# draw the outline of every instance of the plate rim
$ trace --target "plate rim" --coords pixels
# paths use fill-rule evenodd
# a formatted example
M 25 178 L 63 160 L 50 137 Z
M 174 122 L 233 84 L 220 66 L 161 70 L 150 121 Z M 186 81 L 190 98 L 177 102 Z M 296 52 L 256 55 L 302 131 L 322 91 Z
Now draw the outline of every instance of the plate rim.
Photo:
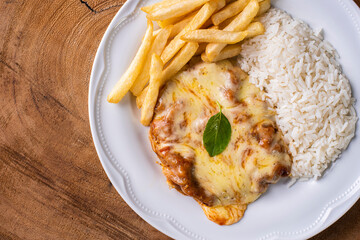
M 91 132 L 96 151 L 102 165 L 108 177 L 117 191 L 127 204 L 141 217 L 148 223 L 163 233 L 174 238 L 207 239 L 188 230 L 168 214 L 162 214 L 148 208 L 138 201 L 132 190 L 130 181 L 126 171 L 111 154 L 105 143 L 104 147 L 104 137 L 102 133 L 98 128 L 101 128 L 99 114 L 100 110 L 98 97 L 103 88 L 106 77 L 108 73 L 109 58 L 109 54 L 111 43 L 118 30 L 136 18 L 140 14 L 139 5 L 145 5 L 148 0 L 127 0 L 114 17 L 104 34 L 96 53 L 93 64 L 90 78 L 88 100 L 88 109 Z M 273 231 L 260 238 L 261 240 L 272 239 L 299 239 L 311 237 L 319 233 L 328 227 L 344 215 L 357 201 L 360 197 L 360 175 L 355 182 L 346 191 L 330 201 L 324 206 L 320 215 L 315 222 L 311 224 L 307 227 L 298 231 L 286 232 Z M 349 15 L 360 37 L 360 8 L 351 0 L 337 0 Z M 339 206 L 343 206 L 342 213 L 331 217 L 330 213 Z M 114 177 L 114 172 L 119 175 Z M 117 177 L 120 177 L 120 183 Z

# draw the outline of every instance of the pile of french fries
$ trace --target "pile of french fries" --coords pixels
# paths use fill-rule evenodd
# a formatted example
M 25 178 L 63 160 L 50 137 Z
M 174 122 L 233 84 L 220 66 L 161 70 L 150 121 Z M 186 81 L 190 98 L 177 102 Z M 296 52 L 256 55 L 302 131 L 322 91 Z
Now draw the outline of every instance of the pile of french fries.
M 213 62 L 233 57 L 241 53 L 241 40 L 263 34 L 265 30 L 261 22 L 257 21 L 257 17 L 270 8 L 270 0 L 164 0 L 152 5 L 141 8 L 141 10 L 147 13 L 147 29 L 139 49 L 129 67 L 111 91 L 107 98 L 108 102 L 117 103 L 122 99 L 129 90 L 136 96 L 137 107 L 141 109 L 141 123 L 147 127 L 152 119 L 160 88 L 173 76 L 181 70 L 190 60 L 194 55 L 201 55 L 202 61 Z M 158 25 L 159 29 L 155 30 L 153 20 Z

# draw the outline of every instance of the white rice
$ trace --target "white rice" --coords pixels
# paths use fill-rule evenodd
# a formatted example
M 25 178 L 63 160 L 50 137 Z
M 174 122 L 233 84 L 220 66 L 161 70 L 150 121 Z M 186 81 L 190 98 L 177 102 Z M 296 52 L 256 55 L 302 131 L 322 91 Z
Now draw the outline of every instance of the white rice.
M 292 18 L 286 13 L 278 9 L 272 8 L 260 18 L 266 29 L 266 34 L 247 40 L 243 45 L 243 49 L 239 61 L 241 68 L 249 74 L 251 82 L 266 92 L 266 98 L 277 113 L 276 121 L 284 136 L 285 141 L 289 144 L 289 150 L 293 157 L 293 162 L 291 175 L 295 178 L 305 178 L 320 177 L 329 164 L 338 158 L 341 151 L 347 147 L 354 135 L 357 118 L 349 82 L 342 72 L 339 64 L 336 60 L 337 53 L 330 43 L 323 39 L 320 31 L 314 32 L 307 24 Z

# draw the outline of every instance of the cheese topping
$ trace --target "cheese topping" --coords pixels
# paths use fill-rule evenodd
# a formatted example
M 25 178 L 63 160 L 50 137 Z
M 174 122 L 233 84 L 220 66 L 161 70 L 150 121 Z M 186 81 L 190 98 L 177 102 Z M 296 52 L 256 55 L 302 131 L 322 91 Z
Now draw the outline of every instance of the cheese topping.
M 266 102 L 262 101 L 260 90 L 248 82 L 248 76 L 239 68 L 233 66 L 228 60 L 216 63 L 199 63 L 178 74 L 169 81 L 162 92 L 157 105 L 154 118 L 151 125 L 150 136 L 154 150 L 160 158 L 164 173 L 170 185 L 185 194 L 194 197 L 202 206 L 206 215 L 212 220 L 220 224 L 230 224 L 240 219 L 245 211 L 246 205 L 254 201 L 266 190 L 269 183 L 274 183 L 282 176 L 288 175 L 291 167 L 291 160 L 286 147 L 283 143 L 281 133 L 277 130 L 274 118 L 274 112 L 270 111 Z M 230 143 L 222 153 L 214 157 L 210 157 L 202 143 L 202 136 L 208 119 L 219 111 L 216 101 L 222 106 L 222 112 L 228 119 L 232 128 L 232 133 Z M 237 218 L 228 220 L 235 214 L 228 214 L 235 209 L 242 209 Z M 219 207 L 223 207 L 220 211 Z

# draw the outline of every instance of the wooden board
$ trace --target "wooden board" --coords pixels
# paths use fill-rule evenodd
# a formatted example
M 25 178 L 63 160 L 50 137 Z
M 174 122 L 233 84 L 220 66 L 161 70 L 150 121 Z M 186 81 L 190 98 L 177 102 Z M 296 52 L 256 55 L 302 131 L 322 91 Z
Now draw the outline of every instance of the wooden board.
M 93 144 L 89 126 L 87 103 L 89 77 L 96 50 L 105 31 L 112 18 L 126 0 L 61 0 L 51 1 L 29 0 L 2 0 L 0 4 L 0 157 L 0 239 L 169 239 L 145 222 L 125 203 L 112 186 L 103 170 Z M 336 223 L 313 239 L 360 239 L 360 201 Z

